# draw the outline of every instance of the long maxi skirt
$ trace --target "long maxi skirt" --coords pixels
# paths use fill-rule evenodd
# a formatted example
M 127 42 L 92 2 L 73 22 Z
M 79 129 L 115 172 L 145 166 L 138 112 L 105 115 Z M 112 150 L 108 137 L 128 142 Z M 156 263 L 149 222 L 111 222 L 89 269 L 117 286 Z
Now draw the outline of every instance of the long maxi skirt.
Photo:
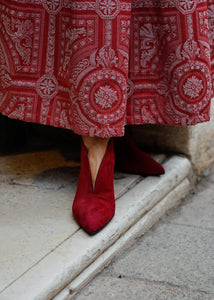
M 124 135 L 124 126 L 128 124 L 162 124 L 180 126 L 191 125 L 209 120 L 210 102 L 213 95 L 214 71 L 214 0 L 56 0 L 0 0 L 0 113 L 12 118 L 70 129 L 78 134 L 103 137 L 120 136 Z

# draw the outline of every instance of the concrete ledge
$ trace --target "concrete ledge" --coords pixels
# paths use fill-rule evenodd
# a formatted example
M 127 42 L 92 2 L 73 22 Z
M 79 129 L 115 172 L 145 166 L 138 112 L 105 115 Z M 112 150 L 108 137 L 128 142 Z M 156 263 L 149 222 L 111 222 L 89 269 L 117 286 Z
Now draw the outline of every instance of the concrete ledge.
M 147 230 L 171 207 L 187 195 L 191 187 L 191 181 L 189 180 L 192 170 L 190 162 L 187 158 L 178 156 L 173 156 L 164 163 L 166 174 L 159 177 L 136 178 L 135 184 L 131 185 L 125 193 L 118 194 L 116 214 L 112 221 L 104 229 L 94 236 L 89 236 L 77 226 L 70 236 L 67 236 L 64 240 L 32 266 L 0 293 L 0 298 L 4 300 L 14 299 L 18 300 L 29 299 L 37 299 L 41 300 L 54 299 L 58 300 L 71 299 L 76 292 L 101 269 L 104 265 L 108 263 L 112 257 L 137 237 L 141 235 Z
M 111 246 L 104 252 L 89 266 L 78 276 L 65 288 L 57 296 L 52 299 L 57 300 L 67 300 L 72 299 L 75 294 L 79 292 L 87 283 L 95 277 L 97 273 L 109 263 L 113 257 L 126 248 L 132 243 L 134 242 L 134 240 L 142 235 L 152 227 L 167 210 L 173 207 L 179 203 L 181 199 L 185 197 L 189 191 L 190 183 L 188 179 L 184 179 L 181 183 L 154 207 L 147 213 L 135 224 L 128 230 Z

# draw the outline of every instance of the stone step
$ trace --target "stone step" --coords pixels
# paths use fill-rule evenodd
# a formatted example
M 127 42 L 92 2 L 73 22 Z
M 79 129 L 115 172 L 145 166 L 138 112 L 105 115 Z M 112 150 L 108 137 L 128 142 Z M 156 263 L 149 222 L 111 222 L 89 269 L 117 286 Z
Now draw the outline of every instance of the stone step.
M 29 299 L 37 299 L 42 300 L 52 299 L 61 300 L 70 299 L 101 269 L 121 250 L 146 231 L 171 207 L 175 206 L 189 191 L 191 187 L 190 177 L 192 171 L 190 162 L 187 158 L 180 156 L 166 157 L 162 155 L 154 157 L 165 165 L 166 174 L 154 177 L 146 177 L 124 174 L 115 172 L 116 213 L 110 224 L 94 236 L 87 235 L 78 225 L 73 218 L 71 212 L 72 201 L 74 196 L 78 177 L 79 166 L 78 162 L 65 159 L 58 151 L 46 151 L 44 152 L 22 154 L 11 156 L 0 157 L 0 202 L 1 208 L 0 233 L 0 299 L 14 299 L 18 300 Z

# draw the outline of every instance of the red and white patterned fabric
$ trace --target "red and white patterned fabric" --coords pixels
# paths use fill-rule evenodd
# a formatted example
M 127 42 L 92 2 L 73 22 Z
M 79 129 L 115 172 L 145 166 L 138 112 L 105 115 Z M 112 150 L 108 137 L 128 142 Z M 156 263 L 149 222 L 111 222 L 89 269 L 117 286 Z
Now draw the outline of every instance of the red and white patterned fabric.
M 124 124 L 147 124 L 190 125 L 209 120 L 210 101 L 213 94 L 214 72 L 214 0 L 69 0 L 0 0 L 0 112 L 12 118 L 70 129 L 79 134 L 104 137 L 124 135 Z

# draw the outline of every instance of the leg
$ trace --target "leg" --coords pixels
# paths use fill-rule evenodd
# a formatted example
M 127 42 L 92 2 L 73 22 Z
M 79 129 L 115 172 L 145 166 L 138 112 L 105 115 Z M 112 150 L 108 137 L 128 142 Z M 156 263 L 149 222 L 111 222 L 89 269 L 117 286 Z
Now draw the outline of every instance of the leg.
M 88 152 L 88 156 L 91 172 L 92 181 L 93 187 L 94 188 L 95 183 L 98 171 L 101 163 L 105 154 L 109 140 L 109 138 L 90 137 L 86 136 L 82 136 L 82 139 L 85 146 Z

